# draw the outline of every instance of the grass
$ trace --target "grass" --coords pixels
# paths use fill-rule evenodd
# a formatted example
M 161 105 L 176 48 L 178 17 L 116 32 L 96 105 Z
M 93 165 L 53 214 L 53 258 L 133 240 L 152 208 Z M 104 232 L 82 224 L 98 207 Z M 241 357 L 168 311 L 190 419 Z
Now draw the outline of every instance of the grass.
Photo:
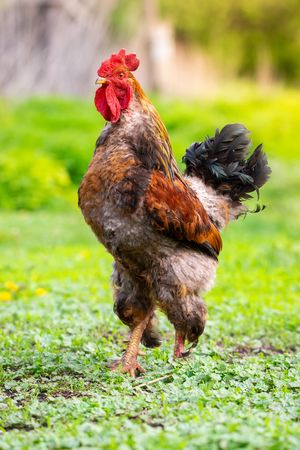
M 0 396 L 0 449 L 104 448 L 108 449 L 231 448 L 253 448 L 292 449 L 300 447 L 299 410 L 299 346 L 300 342 L 299 267 L 300 245 L 297 241 L 300 217 L 293 197 L 285 204 L 291 220 L 286 221 L 281 211 L 271 206 L 264 212 L 232 224 L 224 234 L 225 248 L 221 257 L 216 287 L 206 297 L 210 315 L 206 331 L 194 355 L 185 362 L 174 362 L 171 357 L 173 332 L 167 321 L 161 316 L 164 343 L 160 349 L 148 350 L 142 362 L 148 373 L 135 381 L 117 373 L 111 373 L 106 367 L 107 362 L 120 354 L 126 332 L 112 312 L 110 284 L 111 258 L 97 243 L 78 213 L 2 213 L 0 230 L 1 258 L 0 278 L 1 292 L 11 296 L 11 300 L 0 302 L 1 391 Z M 264 195 L 266 199 L 280 206 L 280 201 L 271 184 Z M 166 375 L 164 379 L 150 382 Z
M 128 449 L 295 449 L 300 448 L 299 350 L 300 346 L 299 261 L 300 254 L 299 167 L 291 133 L 285 137 L 272 122 L 273 131 L 283 140 L 278 155 L 271 149 L 273 176 L 263 192 L 261 201 L 268 205 L 266 211 L 231 224 L 223 234 L 224 248 L 220 259 L 216 287 L 205 297 L 210 312 L 207 328 L 193 356 L 185 361 L 172 361 L 173 329 L 161 314 L 159 323 L 165 340 L 159 349 L 149 350 L 139 359 L 148 372 L 136 380 L 108 370 L 105 364 L 122 352 L 126 330 L 113 313 L 110 285 L 111 258 L 96 241 L 76 209 L 65 212 L 0 212 L 0 449 Z M 36 131 L 30 124 L 30 114 L 23 119 L 28 124 L 11 137 L 17 149 L 20 144 L 20 134 L 25 133 L 23 141 L 32 142 L 41 134 L 41 152 L 47 135 L 55 141 L 54 131 L 72 143 L 71 134 L 79 137 L 85 108 L 80 102 L 75 112 L 81 117 L 76 130 L 67 126 L 71 113 L 63 113 L 73 102 L 58 100 L 48 105 Z M 163 107 L 176 148 L 181 138 L 176 123 L 181 113 L 181 123 L 188 126 L 183 135 L 191 136 L 196 130 L 189 119 L 190 112 L 181 105 L 175 113 L 165 100 Z M 213 105 L 207 105 L 206 127 L 238 116 L 239 106 L 234 101 L 231 107 L 219 101 Z M 86 132 L 95 138 L 96 123 L 91 124 L 89 112 L 81 135 Z M 44 102 L 35 100 L 27 103 L 40 111 Z M 264 136 L 261 121 L 254 130 L 258 136 Z M 250 118 L 255 121 L 255 114 L 245 107 Z M 7 114 L 5 127 L 12 118 Z M 87 144 L 87 152 L 91 153 L 91 145 Z M 263 106 L 258 117 L 263 118 Z M 201 121 L 205 114 L 199 111 Z M 52 127 L 53 133 L 44 128 Z

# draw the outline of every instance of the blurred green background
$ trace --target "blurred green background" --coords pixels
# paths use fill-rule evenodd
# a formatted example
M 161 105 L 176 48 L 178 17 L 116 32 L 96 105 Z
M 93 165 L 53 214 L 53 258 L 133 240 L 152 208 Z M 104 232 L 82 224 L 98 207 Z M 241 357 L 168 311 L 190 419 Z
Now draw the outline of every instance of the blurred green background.
M 96 138 L 105 123 L 95 109 L 92 100 L 72 99 L 47 97 L 27 99 L 21 102 L 2 100 L 0 104 L 0 118 L 1 122 L 0 143 L 1 148 L 0 161 L 0 208 L 13 210 L 66 209 L 75 209 L 77 204 L 76 191 L 92 157 Z M 298 195 L 300 181 L 296 170 L 299 160 L 300 137 L 299 133 L 300 115 L 300 93 L 295 89 L 281 89 L 265 96 L 253 89 L 238 96 L 234 93 L 214 100 L 201 100 L 167 99 L 157 95 L 151 97 L 157 107 L 170 134 L 176 158 L 180 162 L 185 150 L 193 141 L 202 139 L 227 123 L 238 122 L 245 124 L 252 133 L 253 143 L 258 144 L 262 142 L 273 167 L 274 173 L 263 195 L 265 199 L 272 193 L 276 193 L 271 202 L 266 200 L 274 209 L 279 196 L 286 196 L 288 202 L 291 195 Z M 295 174 L 295 179 L 291 173 L 291 168 Z
M 76 208 L 76 191 L 91 159 L 94 150 L 95 140 L 104 124 L 102 118 L 95 110 L 92 100 L 68 99 L 48 97 L 27 99 L 21 102 L 2 100 L 0 107 L 1 130 L 0 137 L 1 152 L 0 157 L 0 206 L 5 209 L 36 210 L 43 208 L 59 209 Z M 268 196 L 271 190 L 277 194 L 272 200 L 278 201 L 278 194 L 282 196 L 286 195 L 288 202 L 291 195 L 298 195 L 300 181 L 296 170 L 299 160 L 300 137 L 299 133 L 300 115 L 300 93 L 291 89 L 281 89 L 266 96 L 252 90 L 239 96 L 234 95 L 212 100 L 185 100 L 166 99 L 161 96 L 153 96 L 153 102 L 157 106 L 170 134 L 176 158 L 180 162 L 185 150 L 193 141 L 202 139 L 227 123 L 242 122 L 251 131 L 254 144 L 263 143 L 275 173 L 266 189 Z M 292 180 L 291 168 L 296 175 Z M 282 177 L 287 178 L 282 183 Z

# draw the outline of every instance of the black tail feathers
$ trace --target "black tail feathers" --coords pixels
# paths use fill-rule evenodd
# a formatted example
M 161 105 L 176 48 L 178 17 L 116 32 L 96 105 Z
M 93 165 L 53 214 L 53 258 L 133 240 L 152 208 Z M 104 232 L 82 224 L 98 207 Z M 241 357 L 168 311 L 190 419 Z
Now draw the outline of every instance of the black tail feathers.
M 242 124 L 231 124 L 224 127 L 221 132 L 217 129 L 214 138 L 208 138 L 202 143 L 194 142 L 187 150 L 183 160 L 186 165 L 186 174 L 192 176 L 196 176 L 200 178 L 208 185 L 214 188 L 217 192 L 229 195 L 233 201 L 240 201 L 253 197 L 249 194 L 255 191 L 259 194 L 259 190 L 269 178 L 271 171 L 265 154 L 262 150 L 262 145 L 258 146 L 252 154 L 247 158 L 248 151 L 250 145 L 249 132 Z

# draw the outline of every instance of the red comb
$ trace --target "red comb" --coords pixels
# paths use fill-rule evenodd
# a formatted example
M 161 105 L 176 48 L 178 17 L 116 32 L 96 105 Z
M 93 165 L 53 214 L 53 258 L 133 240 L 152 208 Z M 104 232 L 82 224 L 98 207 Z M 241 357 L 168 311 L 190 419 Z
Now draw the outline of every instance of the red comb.
M 126 55 L 126 49 L 122 49 L 116 54 L 112 54 L 109 59 L 105 60 L 101 65 L 97 72 L 99 76 L 104 77 L 109 75 L 113 71 L 116 66 L 121 65 L 131 71 L 135 71 L 138 67 L 140 62 L 135 53 L 131 53 Z

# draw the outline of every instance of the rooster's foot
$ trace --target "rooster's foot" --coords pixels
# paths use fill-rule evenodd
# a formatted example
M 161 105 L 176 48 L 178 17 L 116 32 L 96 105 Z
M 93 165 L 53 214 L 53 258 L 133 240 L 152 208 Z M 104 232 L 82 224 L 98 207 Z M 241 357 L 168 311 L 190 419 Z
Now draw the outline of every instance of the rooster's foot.
M 136 377 L 139 373 L 144 373 L 145 371 L 140 365 L 137 361 L 136 357 L 133 357 L 129 359 L 122 357 L 112 362 L 109 366 L 112 371 L 114 371 L 118 370 L 122 373 L 129 373 L 132 377 Z

